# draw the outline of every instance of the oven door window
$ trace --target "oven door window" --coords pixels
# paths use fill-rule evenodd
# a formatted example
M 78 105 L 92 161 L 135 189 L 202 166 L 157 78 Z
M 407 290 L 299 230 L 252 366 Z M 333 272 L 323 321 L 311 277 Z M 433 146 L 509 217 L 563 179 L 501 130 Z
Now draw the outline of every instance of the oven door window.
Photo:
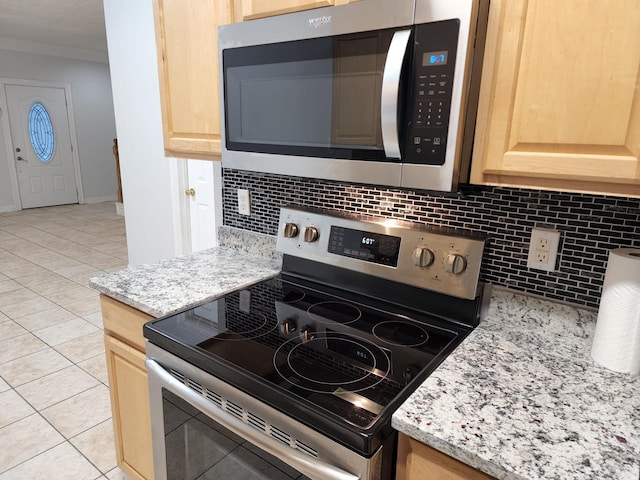
M 216 480 L 223 479 L 246 480 L 270 479 L 277 480 L 308 479 L 306 477 L 278 459 L 263 451 L 217 423 L 169 391 L 163 389 L 163 409 L 167 474 L 167 480 Z
M 395 30 L 385 30 L 264 45 L 227 49 L 223 51 L 225 123 L 227 149 L 277 154 L 334 158 L 379 160 L 385 158 L 381 130 L 381 90 L 386 57 Z

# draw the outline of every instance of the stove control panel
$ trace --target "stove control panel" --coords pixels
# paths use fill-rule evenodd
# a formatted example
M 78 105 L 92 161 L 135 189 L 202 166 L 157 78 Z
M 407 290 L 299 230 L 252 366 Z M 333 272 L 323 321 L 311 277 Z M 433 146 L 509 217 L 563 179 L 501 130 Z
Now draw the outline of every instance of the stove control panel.
M 466 299 L 472 299 L 476 296 L 481 263 L 485 244 L 485 238 L 467 231 L 437 229 L 426 225 L 373 217 L 351 216 L 335 212 L 288 207 L 281 210 L 277 242 L 277 250 L 282 253 L 311 260 Z

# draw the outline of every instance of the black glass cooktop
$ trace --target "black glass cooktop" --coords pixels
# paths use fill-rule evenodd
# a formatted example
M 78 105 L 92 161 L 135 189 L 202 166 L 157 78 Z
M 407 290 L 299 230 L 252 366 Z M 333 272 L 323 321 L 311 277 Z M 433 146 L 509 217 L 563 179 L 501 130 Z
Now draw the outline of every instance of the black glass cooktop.
M 389 304 L 363 297 L 281 275 L 198 307 L 148 323 L 144 328 L 144 336 L 155 344 L 281 410 L 296 416 L 301 412 L 309 411 L 360 432 L 373 429 L 383 418 L 387 419 L 406 397 L 446 356 L 469 331 L 424 313 L 395 308 L 389 312 Z

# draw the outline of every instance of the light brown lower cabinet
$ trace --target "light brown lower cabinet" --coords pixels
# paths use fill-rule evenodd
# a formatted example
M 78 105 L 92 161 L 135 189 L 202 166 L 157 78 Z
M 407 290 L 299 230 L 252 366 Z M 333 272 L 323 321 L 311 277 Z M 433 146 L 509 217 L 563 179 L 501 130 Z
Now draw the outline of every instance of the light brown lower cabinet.
M 399 438 L 396 480 L 495 480 L 494 478 L 467 465 L 445 454 L 407 436 L 400 433 Z
M 142 325 L 154 318 L 102 294 L 101 303 L 104 328 L 105 333 L 104 337 L 114 430 L 115 449 L 118 467 L 134 480 L 150 480 L 154 479 L 153 468 L 147 373 L 144 363 L 145 359 L 144 340 L 142 334 Z

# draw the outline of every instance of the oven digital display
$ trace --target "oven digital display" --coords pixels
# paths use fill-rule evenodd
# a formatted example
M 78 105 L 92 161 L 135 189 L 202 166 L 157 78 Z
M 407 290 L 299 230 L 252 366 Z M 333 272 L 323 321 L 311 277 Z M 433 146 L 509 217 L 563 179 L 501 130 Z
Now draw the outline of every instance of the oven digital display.
M 328 250 L 331 253 L 343 256 L 394 267 L 397 267 L 401 238 L 393 236 L 357 230 L 332 225 L 331 229 Z

